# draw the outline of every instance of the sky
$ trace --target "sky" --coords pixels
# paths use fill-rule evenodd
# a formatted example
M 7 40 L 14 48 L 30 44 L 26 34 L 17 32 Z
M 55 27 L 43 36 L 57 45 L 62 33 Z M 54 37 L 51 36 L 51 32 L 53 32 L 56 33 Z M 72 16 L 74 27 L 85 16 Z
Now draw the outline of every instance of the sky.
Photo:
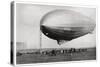
M 84 36 L 77 38 L 71 41 L 69 41 L 65 43 L 60 46 L 58 45 L 56 40 L 53 40 L 47 37 L 43 34 L 41 33 L 40 28 L 40 21 L 43 16 L 47 13 L 53 10 L 58 9 L 66 9 L 75 11 L 79 12 L 84 15 L 89 17 L 95 21 L 96 21 L 96 12 L 95 8 L 88 8 L 82 7 L 66 6 L 60 6 L 42 5 L 31 4 L 17 3 L 16 8 L 16 35 L 17 49 L 33 49 L 40 48 L 40 47 L 40 43 L 42 45 L 41 47 L 44 48 L 80 48 L 91 47 L 95 47 L 96 45 L 96 41 L 95 34 L 96 36 L 95 30 L 90 34 L 88 34 Z M 41 37 L 39 36 L 42 35 Z

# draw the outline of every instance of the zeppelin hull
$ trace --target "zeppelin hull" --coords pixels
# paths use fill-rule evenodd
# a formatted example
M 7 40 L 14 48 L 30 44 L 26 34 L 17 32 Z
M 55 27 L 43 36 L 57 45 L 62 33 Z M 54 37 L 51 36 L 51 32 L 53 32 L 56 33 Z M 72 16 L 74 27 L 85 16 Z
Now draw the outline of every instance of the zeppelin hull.
M 50 38 L 54 39 L 55 40 L 65 40 L 69 41 L 76 38 L 84 35 L 88 33 L 89 32 L 85 32 L 80 30 L 81 31 L 77 30 L 79 31 L 71 30 L 67 30 L 55 28 L 44 26 L 42 24 L 41 29 L 44 34 L 45 35 Z M 75 27 L 78 29 L 82 29 L 82 27 Z
M 45 35 L 50 38 L 59 41 L 57 42 L 64 41 L 69 41 L 73 39 L 77 38 L 92 32 L 93 31 L 95 27 L 95 23 L 94 23 L 95 21 L 89 17 L 86 16 L 78 12 L 77 12 L 70 10 L 56 10 L 49 12 L 43 16 L 43 17 L 40 22 L 41 30 L 43 33 Z

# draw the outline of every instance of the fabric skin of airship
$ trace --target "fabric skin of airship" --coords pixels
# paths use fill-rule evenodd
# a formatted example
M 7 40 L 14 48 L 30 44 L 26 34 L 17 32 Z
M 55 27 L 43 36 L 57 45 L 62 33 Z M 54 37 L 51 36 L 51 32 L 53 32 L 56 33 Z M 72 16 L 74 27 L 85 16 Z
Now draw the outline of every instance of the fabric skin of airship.
M 54 39 L 52 40 L 57 40 L 58 45 L 60 45 L 65 42 L 70 41 L 77 38 L 85 35 L 90 33 L 94 30 L 95 26 L 95 22 L 94 24 L 95 21 L 88 17 L 78 12 L 77 12 L 70 10 L 56 9 L 58 10 L 54 10 L 49 12 L 43 16 L 40 22 L 40 28 L 43 34 L 49 38 Z

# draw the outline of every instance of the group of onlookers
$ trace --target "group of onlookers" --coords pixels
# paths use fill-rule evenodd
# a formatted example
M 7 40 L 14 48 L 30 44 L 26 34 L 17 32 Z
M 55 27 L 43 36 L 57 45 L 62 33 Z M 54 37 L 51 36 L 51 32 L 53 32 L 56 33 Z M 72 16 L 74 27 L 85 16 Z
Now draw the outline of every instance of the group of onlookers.
M 64 49 L 58 50 L 54 49 L 50 51 L 42 51 L 39 53 L 46 55 L 50 55 L 53 56 L 51 55 L 63 54 L 71 53 L 80 52 L 84 52 L 88 50 L 86 48 L 82 49 L 81 48 L 79 49 L 72 48 L 70 49 Z
M 46 50 L 42 51 L 42 50 L 34 52 L 29 52 L 25 53 L 17 52 L 17 56 L 19 56 L 23 54 L 35 54 L 46 55 L 53 56 L 61 54 L 63 55 L 64 54 L 75 53 L 82 52 L 86 52 L 87 50 L 87 48 L 83 48 L 85 49 L 81 48 L 75 49 L 76 48 L 72 48 L 68 49 L 58 49 Z

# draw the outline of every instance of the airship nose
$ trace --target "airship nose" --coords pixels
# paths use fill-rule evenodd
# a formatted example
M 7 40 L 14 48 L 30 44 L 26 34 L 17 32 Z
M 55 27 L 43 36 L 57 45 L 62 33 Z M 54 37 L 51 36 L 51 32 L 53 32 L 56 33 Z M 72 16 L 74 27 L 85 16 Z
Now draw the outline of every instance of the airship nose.
M 58 9 L 60 10 L 54 10 L 50 12 L 49 12 L 43 16 L 43 17 L 40 22 L 41 24 L 41 30 L 43 33 L 43 34 L 52 39 L 57 40 L 58 44 L 61 44 L 58 42 L 62 42 L 63 40 L 63 42 L 72 40 L 73 39 L 74 39 L 89 33 L 93 31 L 95 27 L 95 23 L 94 22 L 96 21 L 94 21 L 90 18 L 86 16 L 85 16 L 82 14 L 81 13 L 70 10 L 64 10 L 60 9 L 62 10 Z

